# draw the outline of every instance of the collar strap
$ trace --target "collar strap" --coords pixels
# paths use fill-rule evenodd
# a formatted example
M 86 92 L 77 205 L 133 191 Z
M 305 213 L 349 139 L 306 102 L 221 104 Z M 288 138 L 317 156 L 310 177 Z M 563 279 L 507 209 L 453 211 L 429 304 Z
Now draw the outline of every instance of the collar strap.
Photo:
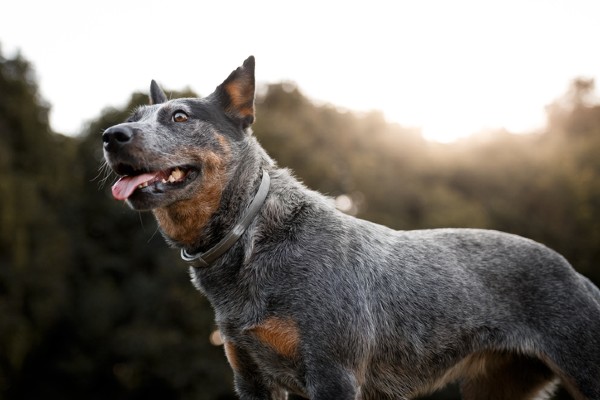
M 270 177 L 267 171 L 263 170 L 261 183 L 257 192 L 254 198 L 249 206 L 240 222 L 234 226 L 232 230 L 220 241 L 214 247 L 203 253 L 190 254 L 185 249 L 181 249 L 181 258 L 185 261 L 190 263 L 195 267 L 208 267 L 232 247 L 243 234 L 252 222 L 258 213 L 267 197 L 270 187 Z

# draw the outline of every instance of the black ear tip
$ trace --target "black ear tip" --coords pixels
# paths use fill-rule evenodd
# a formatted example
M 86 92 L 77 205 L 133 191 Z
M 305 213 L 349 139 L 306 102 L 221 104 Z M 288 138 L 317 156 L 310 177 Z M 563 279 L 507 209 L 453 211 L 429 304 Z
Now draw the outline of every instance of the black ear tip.
M 244 68 L 251 69 L 253 70 L 255 66 L 255 57 L 252 55 L 251 55 L 244 61 L 243 66 Z

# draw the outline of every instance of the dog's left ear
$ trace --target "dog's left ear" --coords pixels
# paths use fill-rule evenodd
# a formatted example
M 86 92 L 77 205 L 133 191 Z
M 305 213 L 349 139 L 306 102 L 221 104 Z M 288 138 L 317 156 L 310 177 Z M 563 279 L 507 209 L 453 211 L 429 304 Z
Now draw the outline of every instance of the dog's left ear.
M 150 105 L 163 103 L 167 101 L 168 100 L 162 89 L 159 87 L 155 80 L 151 80 L 150 90 L 150 94 L 149 99 Z
M 243 65 L 232 72 L 229 76 L 222 84 L 218 86 L 214 94 L 226 114 L 240 125 L 242 129 L 248 128 L 254 121 L 255 71 L 255 61 L 254 56 L 250 56 L 244 61 Z

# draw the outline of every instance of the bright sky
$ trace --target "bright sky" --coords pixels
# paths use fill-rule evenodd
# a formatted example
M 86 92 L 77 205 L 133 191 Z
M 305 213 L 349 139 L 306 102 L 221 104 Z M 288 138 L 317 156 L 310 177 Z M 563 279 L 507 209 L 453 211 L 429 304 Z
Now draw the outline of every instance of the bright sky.
M 52 104 L 51 122 L 56 131 L 76 134 L 86 120 L 94 119 L 105 105 L 122 106 L 134 90 L 147 91 L 153 77 L 165 88 L 182 89 L 186 86 L 205 96 L 251 53 L 257 57 L 257 79 L 260 83 L 293 80 L 312 99 L 359 111 L 381 109 L 388 120 L 422 128 L 428 138 L 444 141 L 485 129 L 503 127 L 515 132 L 534 129 L 544 124 L 544 106 L 563 93 L 572 79 L 578 76 L 597 78 L 600 71 L 600 22 L 600 2 L 596 0 L 520 0 L 320 1 L 157 1 L 153 0 L 51 1 L 5 1 L 0 8 L 0 44 L 6 56 L 18 49 L 34 64 L 43 97 Z

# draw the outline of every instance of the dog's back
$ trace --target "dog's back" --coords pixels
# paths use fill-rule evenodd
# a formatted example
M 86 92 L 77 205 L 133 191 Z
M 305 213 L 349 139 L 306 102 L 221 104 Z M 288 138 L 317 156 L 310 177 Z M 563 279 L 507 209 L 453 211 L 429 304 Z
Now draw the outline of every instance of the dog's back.
M 600 308 L 591 298 L 585 280 L 557 253 L 531 240 L 495 231 L 452 229 L 399 232 L 341 214 L 312 192 L 295 222 L 282 225 L 283 231 L 262 235 L 257 228 L 254 255 L 251 263 L 265 280 L 255 282 L 257 287 L 269 288 L 268 306 L 264 313 L 285 317 L 293 322 L 300 338 L 308 337 L 311 356 L 318 360 L 315 376 L 329 376 L 331 381 L 344 381 L 343 377 L 332 375 L 333 364 L 349 369 L 364 399 L 403 398 L 426 393 L 456 379 L 462 380 L 466 398 L 521 398 L 551 386 L 556 372 L 567 381 L 594 382 L 590 377 L 600 377 Z M 306 387 L 304 371 L 291 368 L 285 374 L 289 388 Z M 280 360 L 257 356 L 260 365 L 271 365 L 267 370 L 279 371 L 271 379 L 281 380 Z M 246 332 L 236 327 L 223 333 L 235 343 L 242 338 Z M 265 204 L 266 213 L 286 200 L 286 195 Z M 598 385 L 594 383 L 587 388 L 591 394 Z
M 169 100 L 154 82 L 151 91 L 152 106 L 138 110 L 128 122 L 104 131 L 105 156 L 112 168 L 123 176 L 112 188 L 116 198 L 126 199 L 134 209 L 152 209 L 168 242 L 184 250 L 185 259 L 200 260 L 192 270 L 193 282 L 211 300 L 225 343 L 225 352 L 234 372 L 237 392 L 242 399 L 284 399 L 286 390 L 315 399 L 407 399 L 436 389 L 451 381 L 460 380 L 464 399 L 528 399 L 551 387 L 557 376 L 577 399 L 600 399 L 600 292 L 555 252 L 530 240 L 494 231 L 451 229 L 401 232 L 341 214 L 326 197 L 305 188 L 286 170 L 278 169 L 248 130 L 254 118 L 254 61 L 251 57 L 206 98 Z
M 307 375 L 323 378 L 339 392 L 345 389 L 332 383 L 349 382 L 359 388 L 363 399 L 408 398 L 437 389 L 454 380 L 461 380 L 465 398 L 524 398 L 553 386 L 556 373 L 576 392 L 586 390 L 590 399 L 598 386 L 592 376 L 600 377 L 600 313 L 598 289 L 574 271 L 562 256 L 542 245 L 518 236 L 494 231 L 467 229 L 449 229 L 414 231 L 397 231 L 339 213 L 327 199 L 302 187 L 286 171 L 273 172 L 273 192 L 264 207 L 263 216 L 249 233 L 253 241 L 252 252 L 244 267 L 247 273 L 252 270 L 253 287 L 266 290 L 256 300 L 254 312 L 247 314 L 240 310 L 247 306 L 249 293 L 244 294 L 232 283 L 232 292 L 217 317 L 233 359 L 239 342 L 245 344 L 267 379 L 299 393 L 309 394 Z M 208 283 L 206 291 L 214 304 L 223 298 L 223 285 L 238 269 L 218 268 L 195 270 L 198 286 Z M 307 346 L 315 370 L 309 372 L 298 366 L 296 356 L 303 352 L 303 346 Z M 247 343 L 248 332 L 260 332 L 258 342 Z M 234 293 L 241 297 L 239 302 L 230 299 Z M 282 344 L 280 335 L 293 339 Z

